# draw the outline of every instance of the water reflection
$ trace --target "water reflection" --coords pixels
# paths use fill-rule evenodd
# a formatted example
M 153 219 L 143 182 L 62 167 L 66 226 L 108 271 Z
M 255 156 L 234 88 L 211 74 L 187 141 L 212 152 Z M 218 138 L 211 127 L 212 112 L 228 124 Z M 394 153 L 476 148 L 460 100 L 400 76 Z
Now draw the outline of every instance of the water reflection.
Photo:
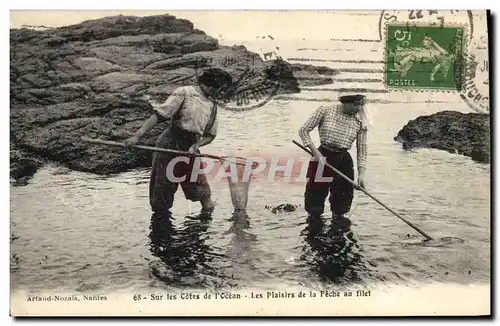
M 252 234 L 248 231 L 250 228 L 250 221 L 248 213 L 244 210 L 235 210 L 232 215 L 229 221 L 232 222 L 229 229 L 225 234 L 234 234 L 232 242 L 239 243 L 244 243 L 250 240 L 255 240 L 256 236 Z
M 346 282 L 354 282 L 362 280 L 360 274 L 365 268 L 361 251 L 357 242 L 351 229 L 351 222 L 348 218 L 342 217 L 332 218 L 330 223 L 326 226 L 323 218 L 316 216 L 308 216 L 306 226 L 302 232 L 306 243 L 302 257 L 322 281 L 329 281 L 337 283 Z
M 247 210 L 235 210 L 229 219 L 230 225 L 228 231 L 225 232 L 225 235 L 229 235 L 230 239 L 226 251 L 226 255 L 231 265 L 228 270 L 233 280 L 240 284 L 245 284 L 261 278 L 263 277 L 262 273 L 257 266 L 259 254 L 256 250 L 258 237 L 251 232 L 251 227 L 250 218 L 246 211 Z
M 232 234 L 232 235 L 228 249 L 228 255 L 232 257 L 240 262 L 245 262 L 250 263 L 250 254 L 253 250 L 253 243 L 257 240 L 257 236 L 250 232 L 250 222 L 248 214 L 245 210 L 235 210 L 232 215 L 229 221 L 232 222 L 229 229 L 225 234 Z
M 186 216 L 180 227 L 175 226 L 172 222 L 172 216 L 169 214 L 155 214 L 151 217 L 150 234 L 150 249 L 152 254 L 160 260 L 161 264 L 156 263 L 151 265 L 151 273 L 160 280 L 168 284 L 178 284 L 194 286 L 206 285 L 210 276 L 216 276 L 216 270 L 211 265 L 212 260 L 217 257 L 210 246 L 205 242 L 208 237 L 207 232 L 212 218 L 211 214 L 204 214 L 193 216 Z

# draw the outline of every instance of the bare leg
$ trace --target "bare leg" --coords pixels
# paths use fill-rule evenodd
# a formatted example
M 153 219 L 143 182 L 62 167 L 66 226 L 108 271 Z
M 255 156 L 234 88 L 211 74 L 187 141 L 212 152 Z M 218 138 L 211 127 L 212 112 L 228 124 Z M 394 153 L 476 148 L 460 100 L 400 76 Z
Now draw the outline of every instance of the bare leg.
M 203 211 L 209 211 L 213 210 L 215 205 L 214 204 L 213 200 L 212 200 L 210 195 L 206 195 L 208 196 L 203 196 L 200 201 L 202 208 Z

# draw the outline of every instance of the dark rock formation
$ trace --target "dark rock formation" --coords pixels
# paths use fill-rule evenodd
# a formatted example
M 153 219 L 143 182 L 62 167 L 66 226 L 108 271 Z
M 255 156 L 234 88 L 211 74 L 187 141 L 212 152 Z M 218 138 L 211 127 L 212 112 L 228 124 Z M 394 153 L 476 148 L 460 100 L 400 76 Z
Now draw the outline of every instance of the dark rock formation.
M 454 111 L 443 111 L 432 115 L 419 117 L 411 121 L 399 131 L 395 139 L 403 144 L 403 148 L 407 150 L 424 147 L 445 150 L 449 152 L 464 155 L 470 157 L 474 160 L 479 162 L 490 163 L 490 116 L 486 114 L 474 113 L 470 113 L 466 114 Z
M 42 163 L 42 159 L 62 164 L 72 169 L 102 174 L 117 173 L 133 168 L 150 166 L 151 153 L 145 152 L 129 153 L 119 148 L 104 148 L 80 142 L 82 136 L 120 141 L 132 135 L 151 114 L 152 103 L 164 101 L 176 87 L 195 84 L 196 72 L 203 68 L 220 67 L 230 73 L 235 81 L 250 66 L 254 75 L 238 86 L 247 88 L 266 79 L 273 82 L 279 81 L 278 93 L 294 93 L 300 91 L 295 72 L 304 78 L 320 69 L 322 75 L 333 74 L 328 68 L 314 68 L 304 65 L 294 67 L 283 60 L 272 60 L 262 61 L 261 57 L 242 46 L 225 47 L 219 45 L 217 40 L 194 28 L 191 22 L 168 15 L 141 17 L 119 16 L 87 21 L 80 24 L 65 27 L 41 30 L 23 28 L 10 30 L 10 77 L 11 177 L 15 179 L 33 174 Z M 151 146 L 164 126 L 157 126 L 141 142 Z
M 19 185 L 25 185 L 28 181 L 44 163 L 42 159 L 32 154 L 29 154 L 23 150 L 15 149 L 11 146 L 10 155 L 10 175 L 12 180 L 14 184 Z
M 338 72 L 327 67 L 323 66 L 313 66 L 302 64 L 294 64 L 292 67 L 293 73 L 299 82 L 299 86 L 315 86 L 333 83 L 332 76 L 338 74 Z

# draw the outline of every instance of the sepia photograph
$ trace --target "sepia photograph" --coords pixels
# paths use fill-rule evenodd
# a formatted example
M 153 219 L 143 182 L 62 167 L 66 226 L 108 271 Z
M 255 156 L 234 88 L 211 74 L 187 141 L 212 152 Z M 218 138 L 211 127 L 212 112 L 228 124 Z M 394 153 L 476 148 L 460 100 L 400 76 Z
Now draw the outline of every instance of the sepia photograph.
M 190 10 L 10 10 L 10 316 L 491 316 L 491 195 L 490 69 L 492 14 L 489 10 Z

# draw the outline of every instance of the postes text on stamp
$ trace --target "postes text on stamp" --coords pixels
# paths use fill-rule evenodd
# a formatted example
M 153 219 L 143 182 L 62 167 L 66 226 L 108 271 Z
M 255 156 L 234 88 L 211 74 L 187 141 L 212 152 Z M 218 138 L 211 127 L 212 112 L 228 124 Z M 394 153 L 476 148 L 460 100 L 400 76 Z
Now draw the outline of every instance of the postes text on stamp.
M 385 51 L 385 83 L 387 87 L 394 89 L 418 89 L 451 90 L 460 91 L 462 87 L 463 65 L 463 57 L 465 45 L 465 31 L 463 26 L 448 26 L 393 24 L 387 24 L 386 28 Z

